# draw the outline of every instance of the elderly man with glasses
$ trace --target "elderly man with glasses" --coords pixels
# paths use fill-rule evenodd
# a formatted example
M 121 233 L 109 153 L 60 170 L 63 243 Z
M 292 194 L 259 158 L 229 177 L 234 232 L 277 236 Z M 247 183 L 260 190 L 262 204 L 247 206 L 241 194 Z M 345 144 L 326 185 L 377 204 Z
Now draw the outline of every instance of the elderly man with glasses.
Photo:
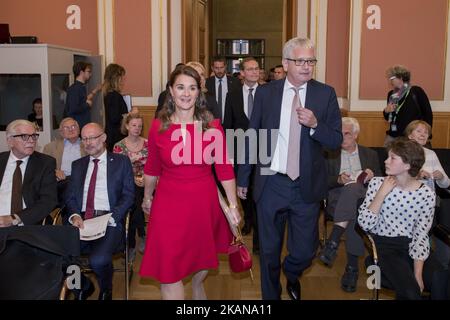
M 56 168 L 55 172 L 57 181 L 58 197 L 58 201 L 61 208 L 63 205 L 64 198 L 63 196 L 67 188 L 68 182 L 70 179 L 72 162 L 86 155 L 79 136 L 80 132 L 79 126 L 76 120 L 70 117 L 66 117 L 60 122 L 59 131 L 60 136 L 53 141 L 44 146 L 43 153 L 51 156 L 56 159 Z
M 55 171 L 56 165 L 55 159 L 47 155 L 35 151 L 36 143 L 39 136 L 36 132 L 35 125 L 27 120 L 14 120 L 6 127 L 6 138 L 10 151 L 0 153 L 0 201 L 2 204 L 0 211 L 0 227 L 7 227 L 15 225 L 27 225 L 38 224 L 56 207 L 57 203 Z

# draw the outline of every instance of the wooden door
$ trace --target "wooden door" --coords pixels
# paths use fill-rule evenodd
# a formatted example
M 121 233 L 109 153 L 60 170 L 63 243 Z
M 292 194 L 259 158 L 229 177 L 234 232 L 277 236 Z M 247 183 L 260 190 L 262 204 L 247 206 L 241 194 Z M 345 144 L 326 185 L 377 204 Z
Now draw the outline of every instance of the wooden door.
M 208 0 L 183 0 L 183 12 L 182 10 L 183 18 L 183 62 L 193 61 L 197 61 L 203 64 L 208 70 L 209 58 L 209 45 L 208 41 L 209 37 L 209 25 L 208 23 L 209 19 Z

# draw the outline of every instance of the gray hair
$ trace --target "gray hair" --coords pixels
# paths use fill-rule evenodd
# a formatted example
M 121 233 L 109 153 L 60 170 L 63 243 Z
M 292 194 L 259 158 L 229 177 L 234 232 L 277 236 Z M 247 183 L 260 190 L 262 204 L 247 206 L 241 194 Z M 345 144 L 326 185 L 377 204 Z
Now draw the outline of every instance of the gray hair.
M 63 118 L 60 123 L 59 128 L 60 129 L 62 129 L 64 123 L 68 121 L 72 121 L 71 120 L 75 122 L 79 129 L 79 125 L 78 123 L 74 118 L 70 117 L 65 117 L 67 118 Z
M 17 134 L 16 128 L 19 126 L 24 125 L 32 127 L 36 132 L 36 128 L 35 124 L 27 120 L 22 119 L 18 119 L 9 123 L 6 129 L 6 137 L 8 138 L 16 134 Z
M 355 134 L 359 134 L 360 130 L 360 127 L 359 123 L 357 119 L 352 117 L 343 117 L 342 120 L 342 125 L 351 125 L 352 127 L 352 132 Z
M 283 53 L 283 59 L 289 58 L 293 58 L 292 57 L 291 55 L 293 50 L 297 47 L 311 49 L 315 49 L 315 45 L 314 44 L 310 39 L 306 38 L 304 38 L 296 37 L 289 40 L 284 44 L 282 55 Z

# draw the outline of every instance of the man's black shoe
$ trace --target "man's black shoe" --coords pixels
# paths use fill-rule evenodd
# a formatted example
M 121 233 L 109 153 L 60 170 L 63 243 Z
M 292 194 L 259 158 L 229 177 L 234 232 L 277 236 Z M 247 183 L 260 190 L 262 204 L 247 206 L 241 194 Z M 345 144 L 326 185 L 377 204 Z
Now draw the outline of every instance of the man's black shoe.
M 324 248 L 323 248 L 319 254 L 319 260 L 321 261 L 327 266 L 331 268 L 336 258 L 337 254 L 338 244 L 334 241 L 329 241 L 331 240 L 327 241 Z
M 252 227 L 251 229 L 251 224 L 249 223 L 245 223 L 241 230 L 242 235 L 246 235 L 250 234 Z
M 354 267 L 347 265 L 345 269 L 345 271 L 341 279 L 341 289 L 347 292 L 355 292 L 356 290 L 357 283 L 358 277 L 358 270 Z
M 294 281 L 296 282 L 290 282 L 288 279 L 287 281 L 286 290 L 291 300 L 301 300 L 301 286 L 299 280 Z
M 109 290 L 102 290 L 99 295 L 98 300 L 112 300 L 112 290 L 107 289 Z

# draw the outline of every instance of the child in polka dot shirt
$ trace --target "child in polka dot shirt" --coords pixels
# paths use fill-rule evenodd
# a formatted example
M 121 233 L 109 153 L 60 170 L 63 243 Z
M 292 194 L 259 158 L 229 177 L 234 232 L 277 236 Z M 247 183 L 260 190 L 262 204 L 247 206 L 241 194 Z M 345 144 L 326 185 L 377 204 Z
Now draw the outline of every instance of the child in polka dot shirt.
M 430 247 L 428 234 L 433 222 L 435 202 L 435 192 L 416 178 L 425 160 L 423 148 L 416 142 L 402 138 L 398 138 L 388 145 L 388 157 L 385 162 L 387 177 L 375 177 L 370 181 L 364 202 L 359 209 L 358 222 L 362 229 L 372 234 L 377 247 L 383 285 L 395 290 L 397 299 L 419 299 L 424 287 L 422 274 L 424 262 L 428 257 L 430 252 Z

